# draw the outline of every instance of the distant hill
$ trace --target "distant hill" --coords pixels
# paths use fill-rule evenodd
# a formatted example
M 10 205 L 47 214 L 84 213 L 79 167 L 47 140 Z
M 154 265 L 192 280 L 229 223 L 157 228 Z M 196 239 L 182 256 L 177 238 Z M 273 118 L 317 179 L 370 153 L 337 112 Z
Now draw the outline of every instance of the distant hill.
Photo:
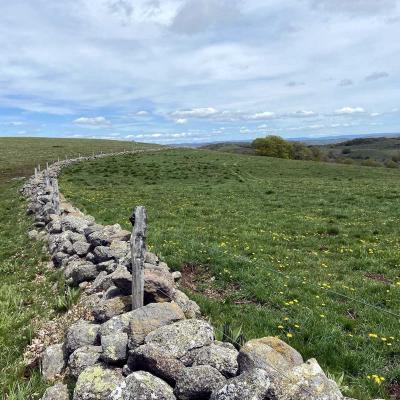
M 361 137 L 345 136 L 320 138 L 314 139 L 304 138 L 288 139 L 292 141 L 302 142 L 310 147 L 316 147 L 321 150 L 323 157 L 323 161 L 350 164 L 361 164 L 369 166 L 383 166 L 396 167 L 400 166 L 400 135 L 389 134 L 391 135 L 378 137 L 371 135 Z M 201 146 L 200 148 L 210 150 L 230 153 L 254 155 L 256 154 L 255 150 L 251 147 L 251 141 L 233 142 L 226 142 L 212 143 Z

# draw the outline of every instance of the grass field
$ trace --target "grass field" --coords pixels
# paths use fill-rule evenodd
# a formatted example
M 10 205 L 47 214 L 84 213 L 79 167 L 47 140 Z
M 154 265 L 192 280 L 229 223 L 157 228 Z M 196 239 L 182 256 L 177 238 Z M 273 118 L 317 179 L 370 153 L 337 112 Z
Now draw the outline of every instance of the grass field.
M 49 162 L 65 155 L 90 154 L 101 151 L 105 152 L 120 151 L 131 148 L 143 148 L 147 145 L 113 141 L 87 140 L 54 139 L 0 138 L 0 289 L 0 397 L 11 400 L 39 399 L 46 386 L 37 372 L 26 378 L 26 371 L 21 363 L 23 350 L 31 341 L 40 320 L 48 319 L 56 314 L 56 305 L 63 288 L 60 284 L 60 274 L 44 268 L 48 257 L 42 250 L 42 244 L 30 241 L 26 234 L 33 222 L 25 215 L 26 203 L 17 192 L 24 182 L 13 178 L 31 175 L 36 164 Z
M 62 175 L 61 189 L 75 204 L 103 223 L 120 223 L 129 229 L 128 218 L 134 205 L 142 204 L 147 207 L 149 216 L 148 241 L 152 249 L 168 262 L 172 268 L 186 270 L 188 291 L 217 326 L 226 322 L 242 327 L 247 339 L 269 335 L 279 335 L 302 353 L 305 358 L 316 357 L 324 368 L 338 381 L 344 372 L 343 390 L 358 399 L 386 397 L 399 389 L 400 379 L 399 313 L 400 309 L 400 242 L 398 231 L 400 212 L 400 171 L 354 166 L 283 160 L 198 150 L 175 149 L 163 152 L 105 159 L 73 166 Z M 378 383 L 371 375 L 386 378 Z

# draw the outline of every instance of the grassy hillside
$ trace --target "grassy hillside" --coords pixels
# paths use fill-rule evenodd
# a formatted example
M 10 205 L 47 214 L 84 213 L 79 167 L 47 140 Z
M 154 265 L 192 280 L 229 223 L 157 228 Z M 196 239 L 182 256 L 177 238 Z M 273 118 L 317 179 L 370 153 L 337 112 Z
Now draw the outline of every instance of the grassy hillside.
M 149 212 L 149 242 L 151 249 L 160 254 L 173 268 L 184 270 L 186 290 L 201 304 L 203 312 L 218 326 L 226 322 L 242 327 L 247 338 L 275 335 L 285 339 L 306 357 L 315 356 L 336 379 L 345 374 L 344 384 L 349 386 L 347 393 L 359 399 L 388 396 L 390 390 L 396 390 L 400 377 L 400 344 L 399 340 L 400 286 L 399 270 L 400 240 L 398 234 L 400 211 L 400 171 L 321 163 L 294 161 L 219 153 L 209 151 L 176 149 L 155 154 L 127 156 L 76 165 L 64 173 L 60 188 L 72 201 L 103 223 L 120 223 L 129 229 L 128 218 L 133 206 L 143 203 Z M 378 385 L 367 377 L 373 374 L 385 377 L 384 384 Z
M 400 137 L 366 137 L 362 138 L 357 138 L 337 143 L 321 144 L 307 144 L 311 147 L 316 147 L 321 151 L 323 160 L 329 162 L 333 162 L 349 164 L 356 164 L 375 167 L 385 167 L 396 168 L 400 166 Z M 223 142 L 202 146 L 203 149 L 229 153 L 255 155 L 257 151 L 251 146 L 251 142 Z
M 148 145 L 113 141 L 62 139 L 0 138 L 0 288 L 0 398 L 14 400 L 39 399 L 46 385 L 36 371 L 31 377 L 31 371 L 26 371 L 21 363 L 23 350 L 30 343 L 41 320 L 50 318 L 55 315 L 57 302 L 62 293 L 61 273 L 55 271 L 47 270 L 45 265 L 48 257 L 42 250 L 42 244 L 29 240 L 26 233 L 33 222 L 25 215 L 26 203 L 19 195 L 18 190 L 23 185 L 23 180 L 12 180 L 18 177 L 31 175 L 36 164 L 54 160 L 60 157 L 81 153 L 90 155 L 93 151 L 100 152 L 121 151 L 130 147 L 142 148 Z
M 400 137 L 390 138 L 382 137 L 380 138 L 364 138 L 354 139 L 335 144 L 322 146 L 320 148 L 327 154 L 329 158 L 334 159 L 340 158 L 349 159 L 360 162 L 364 160 L 374 160 L 378 162 L 383 163 L 393 160 L 397 162 L 400 161 Z

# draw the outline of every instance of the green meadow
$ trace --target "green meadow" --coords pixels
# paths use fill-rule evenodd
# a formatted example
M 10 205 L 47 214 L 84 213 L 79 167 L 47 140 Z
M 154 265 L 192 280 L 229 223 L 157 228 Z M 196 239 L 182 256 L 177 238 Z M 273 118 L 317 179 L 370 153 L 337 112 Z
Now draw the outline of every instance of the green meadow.
M 397 390 L 400 383 L 400 344 L 399 325 L 400 303 L 400 241 L 398 233 L 400 210 L 400 171 L 396 170 L 312 162 L 283 160 L 202 150 L 176 149 L 161 152 L 109 158 L 75 165 L 64 172 L 61 181 L 61 191 L 76 205 L 102 223 L 118 223 L 129 229 L 129 215 L 135 205 L 146 205 L 149 217 L 148 246 L 168 263 L 172 269 L 185 271 L 184 290 L 201 305 L 203 313 L 219 328 L 228 323 L 233 327 L 241 327 L 246 339 L 270 335 L 279 336 L 301 352 L 305 358 L 315 357 L 346 394 L 361 399 L 384 397 Z

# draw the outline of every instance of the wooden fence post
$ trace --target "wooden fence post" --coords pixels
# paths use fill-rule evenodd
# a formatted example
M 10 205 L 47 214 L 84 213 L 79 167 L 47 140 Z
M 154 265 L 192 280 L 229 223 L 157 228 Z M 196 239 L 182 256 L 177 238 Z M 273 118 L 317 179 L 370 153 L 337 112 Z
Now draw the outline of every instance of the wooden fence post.
M 59 191 L 58 182 L 57 178 L 52 178 L 51 182 L 53 190 L 53 204 L 55 212 L 58 216 L 60 213 L 60 206 Z
M 133 310 L 143 306 L 144 300 L 144 262 L 146 246 L 145 242 L 147 225 L 147 215 L 145 207 L 141 206 L 136 206 L 130 220 L 133 226 L 130 243 L 131 247 L 132 271 L 132 308 Z

